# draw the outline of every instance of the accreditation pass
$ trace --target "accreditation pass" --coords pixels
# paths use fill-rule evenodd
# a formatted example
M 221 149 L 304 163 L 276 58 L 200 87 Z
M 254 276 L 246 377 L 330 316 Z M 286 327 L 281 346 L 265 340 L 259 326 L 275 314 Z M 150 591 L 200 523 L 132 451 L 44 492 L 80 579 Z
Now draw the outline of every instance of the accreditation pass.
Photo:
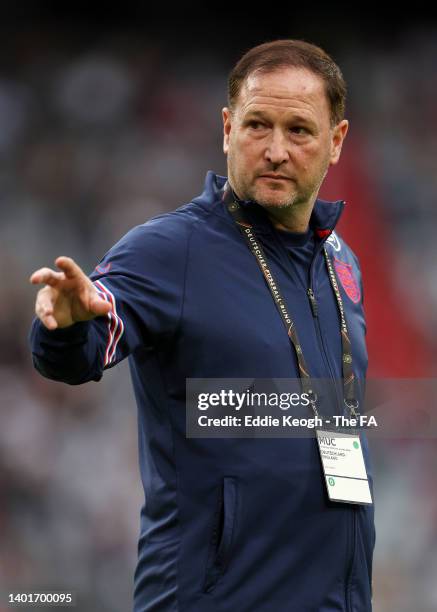
M 317 439 L 329 498 L 333 501 L 360 504 L 373 504 L 359 435 L 322 430 L 317 430 Z

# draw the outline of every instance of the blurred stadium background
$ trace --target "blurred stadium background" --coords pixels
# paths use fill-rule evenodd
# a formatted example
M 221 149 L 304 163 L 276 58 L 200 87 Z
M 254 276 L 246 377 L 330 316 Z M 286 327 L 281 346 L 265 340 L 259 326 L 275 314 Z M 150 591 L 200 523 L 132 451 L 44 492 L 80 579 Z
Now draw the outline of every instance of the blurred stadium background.
M 151 17 L 145 4 L 134 3 L 121 14 L 78 10 L 56 16 L 40 3 L 1 4 L 0 107 L 0 272 L 2 280 L 0 307 L 0 591 L 38 588 L 73 589 L 78 595 L 80 612 L 117 612 L 131 610 L 131 593 L 142 496 L 137 465 L 136 412 L 126 362 L 106 373 L 102 382 L 72 388 L 42 379 L 32 368 L 27 339 L 36 290 L 27 283 L 31 272 L 62 254 L 71 255 L 89 273 L 106 250 L 130 228 L 156 214 L 174 208 L 200 193 L 207 169 L 226 174 L 222 151 L 221 110 L 226 101 L 226 76 L 234 62 L 250 46 L 279 37 L 302 38 L 323 46 L 341 65 L 349 87 L 347 116 L 351 123 L 340 164 L 331 170 L 320 195 L 328 199 L 346 199 L 347 205 L 340 230 L 360 257 L 363 269 L 368 327 L 369 377 L 435 377 L 437 350 L 437 21 L 410 18 L 383 27 L 370 19 L 352 21 L 327 12 L 316 15 L 284 9 L 279 16 L 212 15 L 179 23 Z M 374 612 L 434 612 L 437 608 L 437 549 L 436 440 L 380 440 L 372 441 L 375 471 L 377 544 L 374 565 Z M 368 245 L 378 249 L 378 258 L 370 258 Z

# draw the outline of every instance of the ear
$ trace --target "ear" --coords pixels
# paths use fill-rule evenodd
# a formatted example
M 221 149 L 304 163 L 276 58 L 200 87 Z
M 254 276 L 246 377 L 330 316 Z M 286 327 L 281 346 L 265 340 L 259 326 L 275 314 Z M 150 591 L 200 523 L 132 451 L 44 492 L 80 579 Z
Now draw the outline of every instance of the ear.
M 330 161 L 330 165 L 335 165 L 339 160 L 342 148 L 342 145 L 348 131 L 349 124 L 348 120 L 344 119 L 339 123 L 331 129 L 331 146 Z
M 225 107 L 222 109 L 223 127 L 224 136 L 223 145 L 223 150 L 226 156 L 229 149 L 229 141 L 231 128 L 232 118 L 232 114 L 229 108 Z

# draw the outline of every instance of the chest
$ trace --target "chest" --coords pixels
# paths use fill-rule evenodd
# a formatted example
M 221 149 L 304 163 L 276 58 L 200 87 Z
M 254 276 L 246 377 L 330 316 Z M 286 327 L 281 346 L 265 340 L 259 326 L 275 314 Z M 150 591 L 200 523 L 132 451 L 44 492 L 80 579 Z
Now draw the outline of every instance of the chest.
M 197 249 L 188 263 L 180 341 L 178 349 L 189 376 L 232 377 L 297 377 L 297 362 L 294 349 L 289 340 L 283 322 L 255 257 L 237 235 L 233 241 L 210 241 L 207 247 Z M 307 255 L 296 256 L 265 239 L 262 245 L 272 273 L 294 322 L 312 376 L 323 378 L 341 377 L 341 363 L 342 353 L 339 310 L 322 253 L 317 256 L 312 266 Z M 353 302 L 340 286 L 352 344 L 354 363 L 357 375 L 363 375 L 367 365 L 367 355 L 365 345 L 365 323 L 361 304 Z M 308 293 L 311 285 L 317 304 L 317 318 L 313 314 Z

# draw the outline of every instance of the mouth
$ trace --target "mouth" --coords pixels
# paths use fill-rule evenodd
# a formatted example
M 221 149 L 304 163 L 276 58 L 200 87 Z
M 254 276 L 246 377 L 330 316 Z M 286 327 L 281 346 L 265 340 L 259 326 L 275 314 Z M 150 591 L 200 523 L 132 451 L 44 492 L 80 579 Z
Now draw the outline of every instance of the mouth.
M 282 181 L 289 181 L 292 180 L 288 177 L 287 177 L 280 175 L 273 175 L 265 174 L 267 175 L 262 175 L 258 178 L 269 180 Z

